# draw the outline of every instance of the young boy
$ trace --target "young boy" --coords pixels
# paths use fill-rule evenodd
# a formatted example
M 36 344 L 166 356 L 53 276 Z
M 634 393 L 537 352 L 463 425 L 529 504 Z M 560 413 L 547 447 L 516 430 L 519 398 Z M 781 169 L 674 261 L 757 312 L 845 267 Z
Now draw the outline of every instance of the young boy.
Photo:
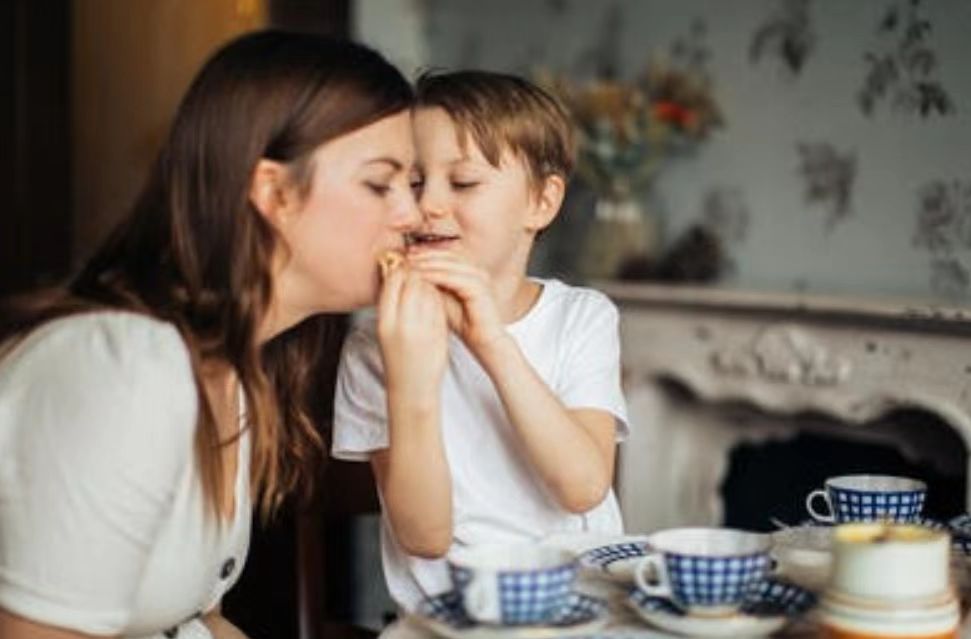
M 626 409 L 620 386 L 617 311 L 599 291 L 526 277 L 527 262 L 537 234 L 555 219 L 574 161 L 572 126 L 563 109 L 545 92 L 518 77 L 488 72 L 466 71 L 420 78 L 413 126 L 420 176 L 416 191 L 423 220 L 421 231 L 411 234 L 404 266 L 388 276 L 376 318 L 353 329 L 343 352 L 337 390 L 332 453 L 339 458 L 371 461 L 382 502 L 382 553 L 388 589 L 396 603 L 411 611 L 421 599 L 451 588 L 443 556 L 455 545 L 534 542 L 552 533 L 589 531 L 620 534 L 623 526 L 612 483 L 616 442 L 627 434 Z

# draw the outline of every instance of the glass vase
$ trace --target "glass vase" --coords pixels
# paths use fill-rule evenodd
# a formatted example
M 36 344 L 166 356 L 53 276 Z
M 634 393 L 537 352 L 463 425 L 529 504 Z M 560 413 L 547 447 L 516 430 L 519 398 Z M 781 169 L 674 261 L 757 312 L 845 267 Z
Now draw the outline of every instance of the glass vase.
M 578 272 L 584 278 L 590 280 L 615 278 L 625 264 L 632 260 L 651 260 L 656 256 L 660 241 L 660 231 L 657 219 L 647 211 L 641 201 L 633 197 L 616 198 L 600 197 L 595 204 L 594 214 L 583 240 L 578 261 Z

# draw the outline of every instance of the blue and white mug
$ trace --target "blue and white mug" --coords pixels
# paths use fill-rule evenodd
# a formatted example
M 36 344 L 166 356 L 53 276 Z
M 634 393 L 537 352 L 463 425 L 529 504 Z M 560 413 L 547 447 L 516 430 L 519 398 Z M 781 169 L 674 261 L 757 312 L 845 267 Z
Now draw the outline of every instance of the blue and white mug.
M 649 596 L 666 598 L 689 614 L 708 617 L 730 615 L 737 611 L 749 595 L 759 589 L 772 572 L 772 561 L 770 557 L 771 537 L 764 534 L 726 528 L 674 528 L 654 533 L 648 537 L 650 552 L 638 565 L 634 572 L 635 581 L 639 589 Z
M 833 477 L 826 480 L 824 489 L 815 489 L 806 496 L 806 507 L 810 515 L 818 522 L 831 524 L 874 521 L 890 521 L 898 523 L 916 522 L 920 519 L 926 495 L 927 487 L 924 482 L 906 477 L 879 475 L 858 474 Z M 813 503 L 818 499 L 824 502 L 828 512 L 817 511 Z
M 546 623 L 555 618 L 560 609 L 568 605 L 578 570 L 578 565 L 572 553 L 559 549 L 534 545 L 495 545 L 489 544 L 456 549 L 448 555 L 447 562 L 454 589 L 461 594 L 462 604 L 467 615 L 479 623 L 499 625 L 522 625 Z

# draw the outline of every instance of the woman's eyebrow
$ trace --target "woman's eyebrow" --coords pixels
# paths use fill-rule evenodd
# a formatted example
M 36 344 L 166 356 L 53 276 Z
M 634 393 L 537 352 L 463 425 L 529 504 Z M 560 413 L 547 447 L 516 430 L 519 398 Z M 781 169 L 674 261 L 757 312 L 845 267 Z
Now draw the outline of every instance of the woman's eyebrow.
M 388 164 L 397 171 L 403 170 L 404 166 L 401 161 L 393 157 L 376 157 L 365 162 L 366 165 L 377 164 Z

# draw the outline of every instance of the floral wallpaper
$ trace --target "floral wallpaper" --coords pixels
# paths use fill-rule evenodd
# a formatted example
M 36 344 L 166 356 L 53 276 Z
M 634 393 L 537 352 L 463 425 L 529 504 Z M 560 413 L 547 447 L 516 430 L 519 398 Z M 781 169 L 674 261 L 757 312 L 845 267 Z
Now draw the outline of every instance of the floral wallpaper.
M 644 207 L 661 220 L 667 245 L 683 253 L 701 233 L 717 239 L 723 262 L 716 285 L 730 287 L 878 296 L 905 296 L 957 303 L 971 301 L 971 72 L 971 44 L 966 25 L 971 24 L 971 2 L 958 0 L 601 0 L 401 0 L 420 17 L 423 66 L 490 68 L 532 75 L 541 68 L 575 78 L 632 79 L 653 55 L 684 53 L 687 34 L 703 36 L 704 63 L 725 122 L 696 152 L 666 168 L 654 181 Z M 549 232 L 537 254 L 536 271 L 569 274 L 565 263 L 581 233 L 576 226 L 591 216 L 591 197 L 580 193 Z M 364 39 L 381 49 L 381 28 L 363 33 Z

